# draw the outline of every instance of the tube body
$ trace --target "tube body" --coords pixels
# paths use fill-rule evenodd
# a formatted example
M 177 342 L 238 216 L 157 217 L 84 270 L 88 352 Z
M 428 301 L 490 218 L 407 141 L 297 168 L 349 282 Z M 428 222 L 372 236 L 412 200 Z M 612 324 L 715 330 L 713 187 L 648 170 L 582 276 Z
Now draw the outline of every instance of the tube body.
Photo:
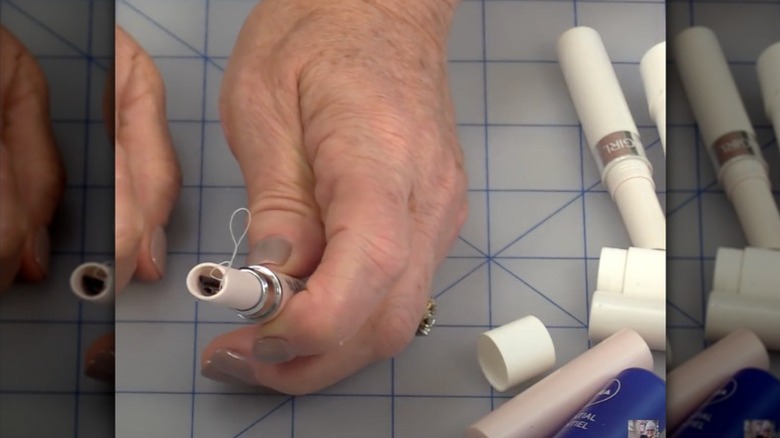
M 692 27 L 680 33 L 674 41 L 675 60 L 695 118 L 702 134 L 704 144 L 721 184 L 734 207 L 743 230 L 750 245 L 759 247 L 780 248 L 780 213 L 772 195 L 767 166 L 763 159 L 756 137 L 725 58 L 715 35 L 711 30 L 703 27 Z
M 576 111 L 581 122 L 587 141 L 604 183 L 617 206 L 632 242 L 633 246 L 657 249 L 666 249 L 666 221 L 655 191 L 651 166 L 647 158 L 635 124 L 605 48 L 597 31 L 587 27 L 577 27 L 567 31 L 559 38 L 557 46 L 559 62 Z

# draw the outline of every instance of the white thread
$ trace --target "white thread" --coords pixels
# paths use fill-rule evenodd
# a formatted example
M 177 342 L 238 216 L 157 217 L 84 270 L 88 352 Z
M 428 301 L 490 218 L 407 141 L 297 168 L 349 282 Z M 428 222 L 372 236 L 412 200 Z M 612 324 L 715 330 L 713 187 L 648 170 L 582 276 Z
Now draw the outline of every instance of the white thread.
M 246 208 L 241 207 L 235 210 L 231 215 L 229 223 L 229 229 L 232 240 L 234 244 L 234 248 L 231 257 L 229 261 L 223 261 L 217 264 L 228 268 L 228 269 L 232 267 L 234 261 L 241 242 L 242 242 L 248 232 L 251 222 L 251 212 Z M 233 224 L 235 217 L 240 211 L 246 212 L 247 216 L 246 225 L 243 232 L 238 239 L 236 239 Z M 210 272 L 210 276 L 216 280 L 222 281 L 222 278 L 215 275 L 216 269 L 215 268 Z

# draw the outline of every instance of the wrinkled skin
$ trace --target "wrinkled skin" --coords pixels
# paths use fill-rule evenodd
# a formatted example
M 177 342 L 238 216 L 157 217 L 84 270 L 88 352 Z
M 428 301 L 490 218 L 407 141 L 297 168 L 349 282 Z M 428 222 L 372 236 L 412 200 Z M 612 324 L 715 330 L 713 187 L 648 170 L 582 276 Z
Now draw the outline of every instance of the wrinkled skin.
M 28 281 L 40 281 L 48 275 L 50 247 L 47 229 L 62 197 L 65 185 L 65 172 L 56 146 L 49 113 L 49 91 L 46 79 L 39 65 L 27 49 L 6 28 L 0 27 L 0 105 L 2 111 L 0 130 L 0 292 L 6 291 L 16 277 Z
M 215 338 L 203 352 L 204 376 L 225 380 L 236 379 L 291 394 L 311 393 L 337 382 L 376 361 L 396 355 L 411 342 L 429 299 L 433 273 L 449 250 L 467 216 L 466 181 L 446 72 L 446 44 L 454 3 L 432 0 L 413 2 L 366 0 L 265 0 L 252 11 L 243 26 L 225 72 L 219 106 L 225 135 L 244 176 L 252 219 L 248 237 L 253 247 L 248 262 L 261 262 L 285 274 L 309 278 L 306 289 L 292 298 L 279 317 L 269 323 L 243 327 Z M 274 254 L 267 254 L 269 238 L 274 241 Z

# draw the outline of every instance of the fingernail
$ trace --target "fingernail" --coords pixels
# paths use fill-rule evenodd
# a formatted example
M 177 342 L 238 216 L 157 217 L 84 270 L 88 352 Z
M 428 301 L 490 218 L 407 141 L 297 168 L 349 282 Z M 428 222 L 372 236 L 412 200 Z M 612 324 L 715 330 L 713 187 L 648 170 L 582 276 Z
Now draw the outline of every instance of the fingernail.
M 280 236 L 272 236 L 264 239 L 257 243 L 251 250 L 246 259 L 248 265 L 267 264 L 283 265 L 290 257 L 292 250 L 292 245 L 288 240 Z
M 252 353 L 255 359 L 265 362 L 274 363 L 286 362 L 293 359 L 295 355 L 289 343 L 285 339 L 268 337 L 269 338 L 261 338 L 255 342 Z
M 86 365 L 85 374 L 95 379 L 103 381 L 113 381 L 115 374 L 115 351 L 109 347 L 98 352 Z
M 253 370 L 244 356 L 233 351 L 220 349 L 215 351 L 211 357 L 201 369 L 201 375 L 207 378 L 225 383 L 242 384 L 256 384 Z
M 152 234 L 151 241 L 151 254 L 153 263 L 157 269 L 160 276 L 164 275 L 166 266 L 167 256 L 167 241 L 164 229 L 160 226 L 157 226 Z
M 50 265 L 50 241 L 49 234 L 46 228 L 44 227 L 38 231 L 34 245 L 34 257 L 36 262 L 45 274 L 48 274 Z

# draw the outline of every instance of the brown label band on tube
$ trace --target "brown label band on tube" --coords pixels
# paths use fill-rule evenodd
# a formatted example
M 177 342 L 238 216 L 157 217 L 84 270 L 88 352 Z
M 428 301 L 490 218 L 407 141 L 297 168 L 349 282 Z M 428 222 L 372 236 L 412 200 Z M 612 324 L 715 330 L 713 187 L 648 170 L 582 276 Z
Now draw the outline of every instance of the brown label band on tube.
M 710 148 L 710 152 L 715 165 L 718 170 L 729 161 L 737 157 L 744 156 L 756 156 L 756 151 L 760 150 L 758 143 L 754 134 L 746 131 L 734 131 L 721 136 L 714 141 Z
M 607 135 L 597 142 L 594 148 L 594 156 L 601 172 L 606 166 L 613 161 L 620 158 L 629 156 L 642 157 L 642 145 L 638 135 L 628 131 L 618 131 Z

